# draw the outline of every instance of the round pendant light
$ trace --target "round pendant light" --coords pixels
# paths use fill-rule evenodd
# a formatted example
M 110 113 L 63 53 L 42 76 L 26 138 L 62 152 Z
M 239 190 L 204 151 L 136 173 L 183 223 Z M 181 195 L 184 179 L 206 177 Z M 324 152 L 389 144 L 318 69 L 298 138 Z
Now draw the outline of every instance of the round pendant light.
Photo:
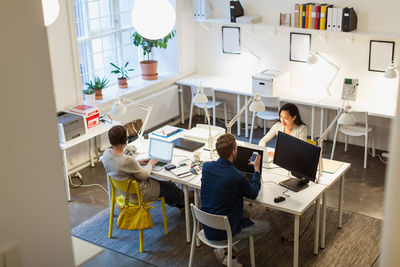
M 44 22 L 45 26 L 48 26 L 52 24 L 57 18 L 59 14 L 59 4 L 58 0 L 42 0 L 42 5 L 44 17 Z
M 167 0 L 137 0 L 133 8 L 132 13 L 132 20 L 133 26 L 138 33 L 145 38 L 152 40 L 160 39 L 164 37 L 171 32 L 175 24 L 175 11 L 171 3 Z

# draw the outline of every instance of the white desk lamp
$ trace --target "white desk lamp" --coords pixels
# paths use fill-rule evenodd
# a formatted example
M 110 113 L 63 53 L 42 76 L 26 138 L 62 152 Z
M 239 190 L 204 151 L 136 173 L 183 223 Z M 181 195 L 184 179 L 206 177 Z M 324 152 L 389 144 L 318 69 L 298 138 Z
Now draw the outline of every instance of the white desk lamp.
M 394 70 L 399 68 L 397 67 L 399 66 L 396 67 L 393 62 L 391 62 L 388 67 L 384 74 L 384 77 L 388 79 L 395 79 L 397 76 L 397 72 Z
M 198 88 L 197 87 L 197 92 L 193 100 L 194 103 L 203 104 L 204 109 L 205 111 L 205 115 L 207 119 L 209 132 L 208 139 L 208 144 L 210 152 L 210 159 L 213 160 L 213 143 L 211 131 L 210 117 L 208 111 L 206 104 L 208 102 L 208 98 L 207 97 L 204 93 L 203 86 L 202 88 L 201 82 Z
M 340 67 L 336 65 L 318 52 L 311 52 L 311 50 L 307 58 L 307 63 L 310 64 L 315 64 L 318 60 L 318 56 L 323 59 L 329 64 L 333 67 L 334 67 L 336 71 L 335 73 L 329 82 L 326 87 L 326 90 L 329 96 L 331 96 L 330 89 L 331 86 L 333 82 L 337 76 L 339 71 L 341 67 Z
M 322 158 L 323 150 L 323 143 L 336 122 L 339 122 L 339 124 L 346 125 L 355 125 L 356 121 L 355 117 L 351 113 L 351 106 L 347 103 L 345 106 L 345 100 L 343 103 L 343 107 L 340 109 L 338 113 L 321 136 L 316 138 L 317 145 L 321 148 L 321 150 L 319 162 L 319 170 L 318 177 L 316 181 L 316 183 L 318 183 L 323 170 Z
M 246 108 L 250 105 L 249 110 L 253 112 L 252 124 L 253 122 L 254 124 L 255 114 L 256 112 L 260 112 L 265 110 L 265 107 L 263 103 L 259 94 L 255 94 L 254 97 L 250 97 L 248 101 L 242 107 L 240 110 L 235 116 L 227 125 L 227 133 L 231 133 L 231 129 L 233 125 L 238 119 L 242 114 Z
M 122 115 L 126 113 L 127 112 L 127 108 L 123 102 L 125 101 L 143 109 L 147 111 L 147 113 L 145 119 L 141 128 L 138 133 L 138 139 L 139 143 L 143 143 L 143 134 L 145 130 L 150 114 L 152 110 L 152 107 L 149 107 L 135 101 L 125 98 L 119 97 L 115 99 L 115 100 L 111 110 L 111 114 L 116 115 Z

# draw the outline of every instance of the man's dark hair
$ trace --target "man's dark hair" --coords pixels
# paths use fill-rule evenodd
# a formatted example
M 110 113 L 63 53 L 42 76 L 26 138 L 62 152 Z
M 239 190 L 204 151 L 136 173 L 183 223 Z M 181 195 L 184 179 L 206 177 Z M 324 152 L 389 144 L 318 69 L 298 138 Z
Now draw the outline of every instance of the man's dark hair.
M 232 152 L 236 147 L 237 146 L 235 137 L 231 134 L 222 134 L 217 140 L 216 145 L 216 149 L 218 153 L 218 154 L 221 158 L 228 159 Z
M 120 144 L 126 144 L 127 140 L 127 135 L 125 127 L 124 127 L 120 125 L 116 125 L 118 126 L 114 126 L 108 131 L 108 135 L 109 141 L 112 146 L 116 146 Z

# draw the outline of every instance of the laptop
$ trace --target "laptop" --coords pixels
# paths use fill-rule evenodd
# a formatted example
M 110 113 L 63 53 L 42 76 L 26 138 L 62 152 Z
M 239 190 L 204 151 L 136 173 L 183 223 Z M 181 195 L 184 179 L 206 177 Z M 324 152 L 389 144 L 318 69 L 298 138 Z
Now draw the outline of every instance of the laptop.
M 253 152 L 257 152 L 261 155 L 260 168 L 260 178 L 262 172 L 264 153 L 265 148 L 261 147 L 260 146 L 246 143 L 240 144 L 238 143 L 237 157 L 233 164 L 236 168 L 240 171 L 251 181 L 252 178 L 254 174 L 254 167 L 253 165 L 249 165 L 249 160 L 252 156 Z
M 193 141 L 188 139 L 180 138 L 178 138 L 172 141 L 175 147 L 181 149 L 186 150 L 192 152 L 197 149 L 205 145 L 203 144 L 205 143 Z
M 157 164 L 154 166 L 153 170 L 155 171 L 159 171 L 163 169 L 163 167 L 172 161 L 173 151 L 174 144 L 170 142 L 163 140 L 155 138 L 150 138 L 149 149 L 149 153 L 148 151 L 149 158 L 154 158 L 158 160 Z

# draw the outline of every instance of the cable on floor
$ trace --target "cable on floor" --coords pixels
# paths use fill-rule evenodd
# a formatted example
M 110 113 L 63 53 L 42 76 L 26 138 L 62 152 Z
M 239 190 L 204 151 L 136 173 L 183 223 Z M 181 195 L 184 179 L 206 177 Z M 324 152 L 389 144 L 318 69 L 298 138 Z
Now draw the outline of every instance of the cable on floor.
M 303 231 L 299 236 L 299 241 L 300 241 L 304 234 L 306 232 L 310 225 L 316 213 L 316 210 L 314 210 L 313 214 L 310 219 Z M 281 241 L 287 241 L 291 244 L 293 244 L 294 240 L 289 238 L 285 238 L 283 235 L 281 238 Z
M 88 187 L 94 186 L 98 186 L 105 191 L 108 196 L 109 196 L 109 193 L 102 185 L 98 184 L 92 184 L 84 185 L 83 183 L 82 176 L 78 171 L 75 176 L 69 176 L 69 180 L 71 188 Z M 77 179 L 80 181 L 80 184 L 75 184 L 72 182 L 72 178 Z

